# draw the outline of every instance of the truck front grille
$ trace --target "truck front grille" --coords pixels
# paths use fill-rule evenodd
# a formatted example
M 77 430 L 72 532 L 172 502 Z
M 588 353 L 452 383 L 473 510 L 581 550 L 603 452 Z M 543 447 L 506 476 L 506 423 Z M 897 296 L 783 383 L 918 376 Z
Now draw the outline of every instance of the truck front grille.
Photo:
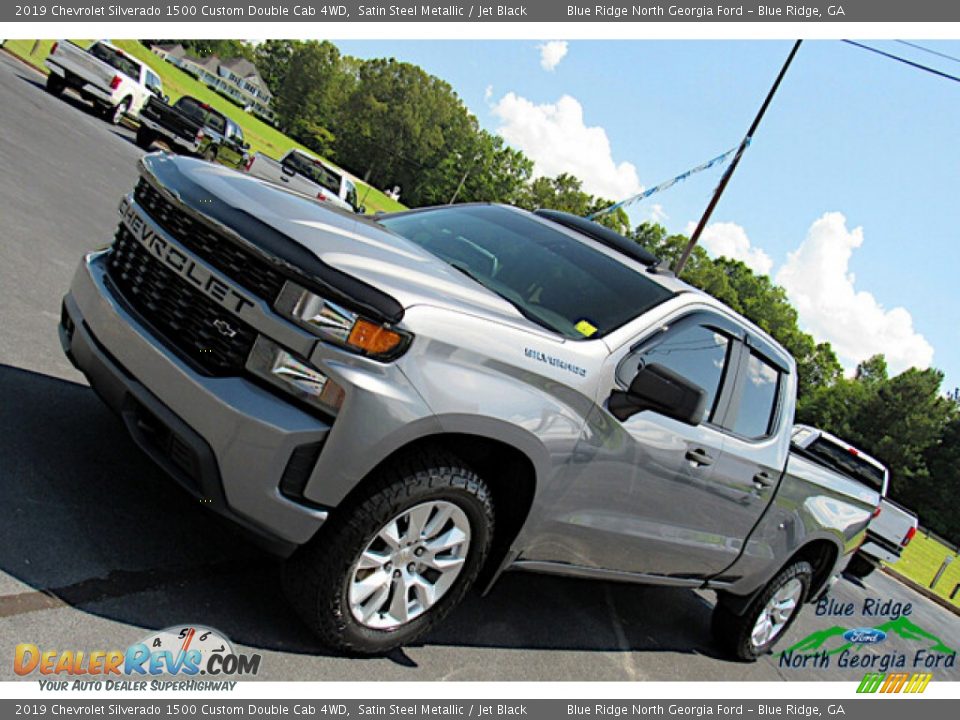
M 256 337 L 255 331 L 167 268 L 141 245 L 122 225 L 117 232 L 108 265 L 108 275 L 121 298 L 165 343 L 208 375 L 222 376 L 240 374 Z
M 187 248 L 232 279 L 258 296 L 271 302 L 276 299 L 285 281 L 285 277 L 260 257 L 190 216 L 170 202 L 145 180 L 140 179 L 135 192 L 135 199 L 151 218 Z

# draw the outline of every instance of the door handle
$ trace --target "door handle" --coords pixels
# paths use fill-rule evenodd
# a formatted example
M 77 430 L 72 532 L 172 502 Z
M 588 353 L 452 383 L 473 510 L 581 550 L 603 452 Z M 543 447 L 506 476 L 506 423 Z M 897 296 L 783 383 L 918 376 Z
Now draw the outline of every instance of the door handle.
M 709 466 L 714 462 L 714 458 L 708 454 L 702 448 L 696 448 L 698 449 L 686 451 L 685 457 L 687 460 L 699 466 Z
M 774 480 L 766 471 L 761 471 L 753 476 L 753 481 L 756 488 L 760 489 L 771 486 L 774 482 Z

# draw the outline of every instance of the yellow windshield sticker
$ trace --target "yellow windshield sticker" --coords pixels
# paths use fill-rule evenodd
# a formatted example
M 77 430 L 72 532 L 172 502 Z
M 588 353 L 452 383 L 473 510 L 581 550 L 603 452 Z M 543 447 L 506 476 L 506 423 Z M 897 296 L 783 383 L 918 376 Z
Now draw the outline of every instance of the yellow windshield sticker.
M 589 337 L 596 333 L 597 328 L 586 319 L 582 319 L 574 325 L 576 330 L 586 337 Z

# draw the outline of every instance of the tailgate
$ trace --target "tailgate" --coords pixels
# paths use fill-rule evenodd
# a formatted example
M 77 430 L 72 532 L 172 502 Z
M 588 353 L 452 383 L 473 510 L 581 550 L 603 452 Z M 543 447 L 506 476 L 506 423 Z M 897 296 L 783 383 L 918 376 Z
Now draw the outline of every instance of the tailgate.
M 94 57 L 84 50 L 69 42 L 62 42 L 58 47 L 52 59 L 70 72 L 98 86 L 108 89 L 113 77 L 119 74 L 114 68 Z
M 197 133 L 203 125 L 182 114 L 177 108 L 151 100 L 151 106 L 156 113 L 155 121 L 175 135 L 191 142 L 195 141 Z

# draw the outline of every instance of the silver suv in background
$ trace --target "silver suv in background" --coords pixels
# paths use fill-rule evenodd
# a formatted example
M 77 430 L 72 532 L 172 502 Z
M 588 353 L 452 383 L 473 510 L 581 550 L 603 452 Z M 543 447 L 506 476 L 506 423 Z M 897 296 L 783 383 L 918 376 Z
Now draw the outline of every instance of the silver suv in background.
M 797 379 L 795 360 L 766 333 L 716 300 L 678 280 L 635 243 L 579 217 L 486 204 L 429 208 L 369 219 L 347 214 L 225 168 L 184 157 L 156 154 L 141 159 L 139 184 L 120 204 L 120 222 L 111 248 L 84 257 L 64 301 L 60 330 L 63 349 L 109 406 L 120 414 L 136 442 L 188 491 L 287 559 L 286 594 L 307 625 L 330 647 L 355 654 L 381 653 L 418 639 L 455 607 L 473 585 L 488 589 L 503 571 L 518 570 L 716 590 L 714 632 L 728 653 L 749 660 L 771 649 L 805 604 L 820 595 L 859 545 L 880 493 L 860 483 L 790 452 Z

